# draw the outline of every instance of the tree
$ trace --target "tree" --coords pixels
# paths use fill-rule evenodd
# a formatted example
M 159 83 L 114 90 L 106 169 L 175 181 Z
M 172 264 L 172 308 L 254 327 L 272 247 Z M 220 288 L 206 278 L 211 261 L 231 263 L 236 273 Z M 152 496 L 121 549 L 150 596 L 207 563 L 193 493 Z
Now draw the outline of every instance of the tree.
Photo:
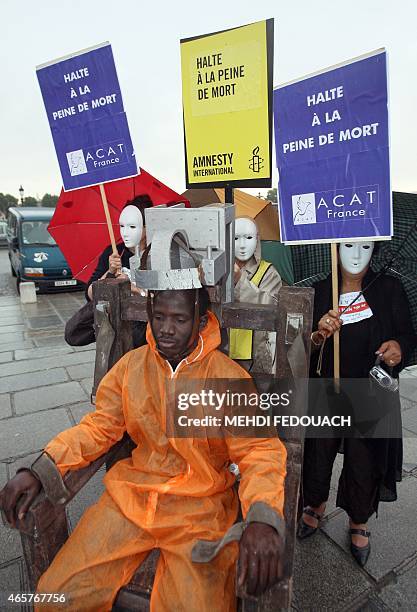
M 45 193 L 41 201 L 41 205 L 44 207 L 56 207 L 57 202 L 58 200 L 58 196 L 56 195 L 52 195 L 48 193 Z
M 18 202 L 17 198 L 9 194 L 6 194 L 0 193 L 0 212 L 2 212 L 6 217 L 8 209 L 12 206 L 16 206 Z
M 267 193 L 266 199 L 272 202 L 277 203 L 277 188 L 271 188 Z
M 26 206 L 37 206 L 38 204 L 38 203 L 37 199 L 31 196 L 26 196 L 28 197 L 24 197 L 23 205 Z

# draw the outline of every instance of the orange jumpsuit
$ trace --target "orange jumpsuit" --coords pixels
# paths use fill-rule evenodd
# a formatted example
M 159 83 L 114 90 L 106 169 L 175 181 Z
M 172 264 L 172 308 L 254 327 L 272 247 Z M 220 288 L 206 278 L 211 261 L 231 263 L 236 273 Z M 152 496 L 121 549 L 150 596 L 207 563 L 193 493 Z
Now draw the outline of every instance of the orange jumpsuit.
M 97 503 L 89 508 L 38 584 L 39 593 L 66 593 L 70 603 L 58 605 L 64 610 L 105 612 L 110 609 L 119 589 L 128 582 L 153 547 L 161 550 L 151 601 L 151 609 L 157 612 L 235 610 L 235 565 L 239 547 L 234 543 L 224 548 L 212 562 L 196 564 L 191 561 L 191 550 L 196 540 L 217 540 L 233 525 L 237 515 L 238 501 L 233 485 L 235 478 L 226 467 L 231 461 L 238 464 L 241 474 L 239 493 L 244 518 L 253 502 L 263 501 L 282 517 L 283 513 L 286 448 L 278 439 L 228 438 L 214 441 L 206 438 L 168 438 L 165 431 L 166 382 L 176 377 L 199 379 L 230 378 L 249 378 L 247 372 L 217 349 L 221 337 L 217 319 L 209 312 L 208 325 L 202 330 L 197 348 L 173 370 L 170 365 L 158 352 L 149 325 L 147 333 L 148 345 L 127 353 L 102 380 L 96 398 L 96 410 L 83 418 L 79 425 L 63 432 L 53 439 L 45 449 L 55 462 L 61 474 L 84 467 L 104 453 L 127 432 L 137 445 L 130 458 L 118 462 L 104 477 L 105 491 Z M 45 609 L 41 604 L 35 610 Z

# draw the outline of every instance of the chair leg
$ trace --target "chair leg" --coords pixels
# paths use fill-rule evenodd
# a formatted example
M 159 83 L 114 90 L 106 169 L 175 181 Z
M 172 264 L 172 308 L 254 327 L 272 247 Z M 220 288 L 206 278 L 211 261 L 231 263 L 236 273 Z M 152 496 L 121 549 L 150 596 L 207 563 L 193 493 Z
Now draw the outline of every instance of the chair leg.
M 32 591 L 36 591 L 36 586 L 42 574 L 46 571 L 59 550 L 68 538 L 69 534 L 65 510 L 63 507 L 62 511 L 57 512 L 54 519 L 47 528 L 40 535 L 37 531 L 35 527 L 32 535 L 20 532 L 23 551 L 29 580 L 29 585 Z

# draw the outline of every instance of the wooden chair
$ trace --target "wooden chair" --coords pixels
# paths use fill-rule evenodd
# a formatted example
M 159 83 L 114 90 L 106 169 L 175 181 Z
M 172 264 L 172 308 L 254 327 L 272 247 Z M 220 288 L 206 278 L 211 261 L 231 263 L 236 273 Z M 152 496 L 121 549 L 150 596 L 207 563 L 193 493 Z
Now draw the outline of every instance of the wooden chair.
M 276 378 L 308 377 L 308 365 L 312 319 L 313 289 L 284 287 L 280 290 L 278 306 L 269 306 L 237 303 L 221 305 L 217 291 L 211 291 L 211 299 L 222 327 L 273 331 L 277 332 Z M 132 321 L 147 320 L 146 299 L 130 296 L 130 283 L 124 280 L 113 279 L 95 283 L 94 292 L 97 343 L 93 395 L 101 379 L 123 354 L 132 348 Z M 37 582 L 69 535 L 65 505 L 52 505 L 42 492 L 33 503 L 24 520 L 20 522 L 19 526 L 31 589 L 35 590 Z M 293 563 L 299 487 L 302 461 L 302 435 L 298 432 L 285 440 L 287 451 L 287 476 L 285 486 L 285 506 L 286 534 L 284 576 L 279 584 L 259 598 L 239 599 L 239 609 L 244 612 L 288 610 L 291 604 Z M 113 607 L 114 611 L 149 610 L 149 602 L 159 551 L 153 551 L 140 567 L 129 584 L 120 590 Z M 93 475 L 105 464 L 108 468 L 120 459 L 130 455 L 134 444 L 126 435 L 104 455 L 85 468 L 66 474 L 64 481 L 73 498 Z M 299 320 L 304 349 L 295 362 L 288 357 L 291 346 L 291 321 Z

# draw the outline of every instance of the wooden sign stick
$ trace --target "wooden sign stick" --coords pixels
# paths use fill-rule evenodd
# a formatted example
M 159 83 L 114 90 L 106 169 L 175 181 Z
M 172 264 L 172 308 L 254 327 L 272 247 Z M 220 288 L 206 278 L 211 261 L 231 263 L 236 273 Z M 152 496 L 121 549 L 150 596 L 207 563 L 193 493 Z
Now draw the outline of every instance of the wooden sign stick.
M 112 223 L 109 211 L 107 199 L 103 183 L 99 185 L 99 186 L 104 210 L 110 237 L 113 255 L 118 255 L 112 224 Z
M 338 258 L 337 243 L 331 243 L 331 255 L 332 277 L 332 307 L 334 311 L 339 312 L 339 299 L 338 276 Z M 333 334 L 334 350 L 334 372 L 335 390 L 338 394 L 340 390 L 340 341 L 339 330 Z

